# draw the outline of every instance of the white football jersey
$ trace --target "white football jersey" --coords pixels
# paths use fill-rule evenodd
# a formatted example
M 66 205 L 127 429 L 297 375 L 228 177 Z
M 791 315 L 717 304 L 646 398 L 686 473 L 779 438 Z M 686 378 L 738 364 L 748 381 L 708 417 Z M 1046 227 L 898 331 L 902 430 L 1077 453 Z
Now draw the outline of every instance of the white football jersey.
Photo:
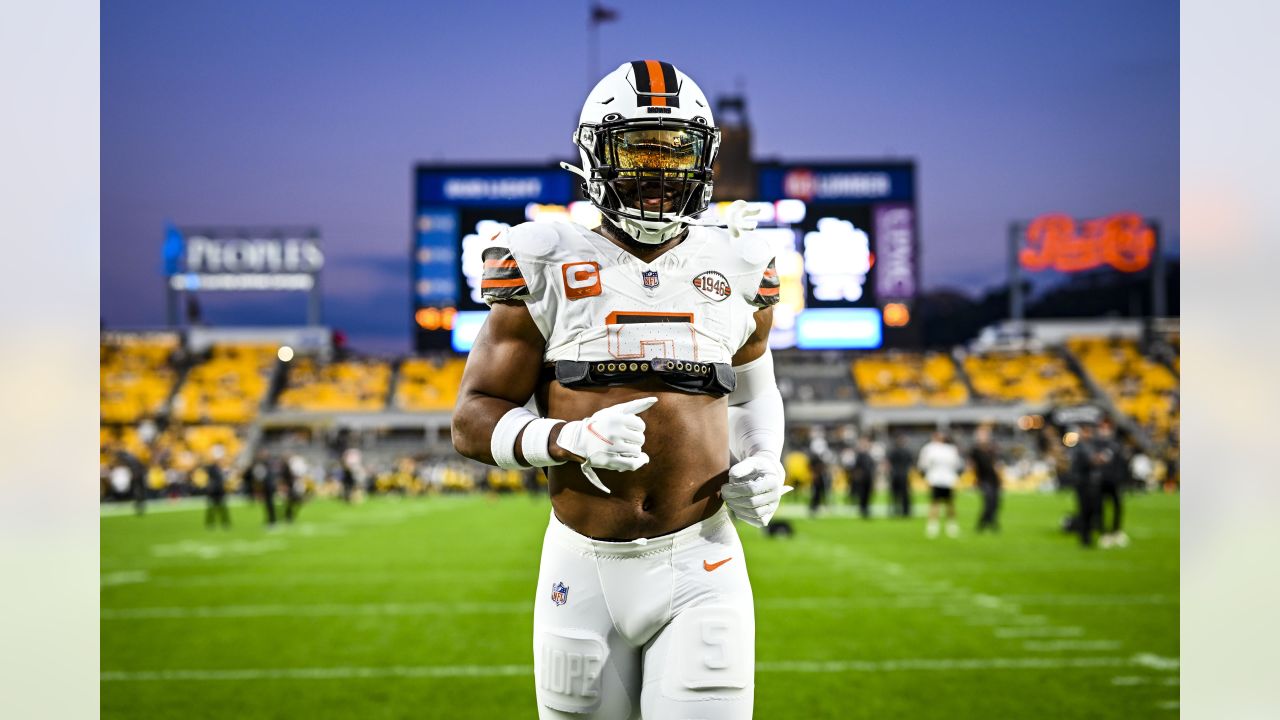
M 949 443 L 930 441 L 923 446 L 919 454 L 918 465 L 930 486 L 947 487 L 954 487 L 958 481 L 958 477 L 965 467 L 965 462 L 956 447 Z
M 724 229 L 692 226 L 686 239 L 648 264 L 596 233 L 574 222 L 528 223 L 511 227 L 496 236 L 482 254 L 485 266 L 480 289 L 486 302 L 511 299 L 523 299 L 546 341 L 545 361 L 570 360 L 587 361 L 667 359 L 726 364 L 755 330 L 754 311 L 778 302 L 778 279 L 771 252 L 765 242 L 748 234 L 735 242 Z

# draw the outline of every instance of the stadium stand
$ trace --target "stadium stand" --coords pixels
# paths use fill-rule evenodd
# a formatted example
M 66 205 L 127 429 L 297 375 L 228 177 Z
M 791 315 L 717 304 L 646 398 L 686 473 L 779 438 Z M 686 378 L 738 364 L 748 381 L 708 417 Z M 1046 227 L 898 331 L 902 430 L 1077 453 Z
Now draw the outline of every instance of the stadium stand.
M 394 401 L 396 408 L 408 411 L 451 411 L 456 402 L 457 394 L 465 361 L 461 359 L 431 360 L 420 358 L 406 359 L 400 366 Z
M 1144 356 L 1140 351 L 1135 340 L 1123 338 L 1077 337 L 1068 340 L 1067 346 L 1093 380 L 1107 395 L 1118 411 L 1127 415 L 1150 433 L 1162 435 L 1179 424 L 1178 378 L 1169 366 Z
M 145 442 L 138 426 L 132 425 L 100 426 L 100 474 L 104 475 L 117 463 L 113 452 L 120 447 L 138 458 L 147 469 L 147 486 L 154 491 L 169 489 L 178 494 L 192 486 L 203 487 L 205 483 L 204 467 L 215 460 L 227 466 L 243 450 L 245 442 L 242 430 L 229 425 L 172 426 L 156 434 L 152 442 Z M 225 453 L 220 460 L 214 458 L 213 447 L 221 445 Z
M 172 426 L 158 437 L 156 456 L 166 460 L 167 467 L 184 472 L 190 472 L 200 465 L 208 463 L 214 460 L 212 449 L 221 444 L 227 457 L 235 458 L 243 448 L 243 438 L 235 427 L 228 425 L 198 425 L 182 427 Z
M 116 336 L 104 339 L 100 346 L 100 405 L 101 421 L 108 423 L 133 423 L 146 416 L 160 413 L 171 394 L 178 375 L 171 361 L 180 341 L 176 335 L 162 336 Z
M 301 357 L 289 364 L 287 385 L 280 394 L 276 404 L 283 409 L 315 411 L 376 411 L 385 409 L 390 386 L 391 367 L 388 362 L 380 360 L 347 360 L 324 364 L 311 357 Z
M 100 464 L 105 467 L 115 462 L 111 454 L 114 448 L 121 448 L 145 461 L 149 461 L 151 452 L 147 443 L 143 442 L 137 426 L 129 425 L 122 426 L 100 426 Z
M 465 364 L 463 357 L 411 357 L 401 360 L 329 359 L 336 348 L 288 337 L 198 337 L 176 333 L 106 333 L 101 344 L 101 473 L 104 489 L 120 462 L 114 451 L 122 448 L 143 462 L 150 490 L 172 496 L 199 492 L 214 445 L 221 445 L 229 483 L 244 470 L 251 454 L 263 449 L 271 458 L 302 462 L 308 487 L 323 495 L 335 494 L 347 449 L 361 452 L 360 486 L 374 492 L 423 493 L 521 489 L 531 479 L 458 458 L 451 448 L 449 420 Z M 856 435 L 869 434 L 881 454 L 893 435 L 904 435 L 910 448 L 918 448 L 940 423 L 952 429 L 963 449 L 977 424 L 996 425 L 1009 488 L 1042 489 L 1063 471 L 1062 450 L 1071 421 L 1056 420 L 1059 407 L 1070 413 L 1090 408 L 1116 414 L 1129 441 L 1176 468 L 1179 348 L 1176 331 L 1142 346 L 1138 330 L 1124 334 L 1077 325 L 1055 337 L 945 352 L 882 351 L 873 353 L 775 352 L 779 385 L 787 403 L 787 425 L 796 432 L 789 447 L 788 470 L 798 484 L 805 485 L 810 473 L 802 451 L 809 430 L 832 437 L 832 451 L 843 451 Z M 291 361 L 282 361 L 282 345 L 305 348 Z
M 962 405 L 969 400 L 969 393 L 950 356 L 942 353 L 921 354 L 900 352 L 887 352 L 860 357 L 853 362 L 851 370 L 859 391 L 869 405 L 883 407 L 902 407 L 916 405 L 935 407 L 950 407 Z
M 173 402 L 173 418 L 185 423 L 208 423 L 239 424 L 248 422 L 256 416 L 269 387 L 271 374 L 276 362 L 277 347 L 273 345 L 226 344 L 212 346 L 208 358 L 192 367 Z
M 1085 401 L 1087 393 L 1082 383 L 1063 358 L 1051 352 L 1026 352 L 1008 351 L 969 355 L 964 360 L 964 368 L 979 399 L 1006 402 L 1020 401 L 1038 405 L 1078 403 Z

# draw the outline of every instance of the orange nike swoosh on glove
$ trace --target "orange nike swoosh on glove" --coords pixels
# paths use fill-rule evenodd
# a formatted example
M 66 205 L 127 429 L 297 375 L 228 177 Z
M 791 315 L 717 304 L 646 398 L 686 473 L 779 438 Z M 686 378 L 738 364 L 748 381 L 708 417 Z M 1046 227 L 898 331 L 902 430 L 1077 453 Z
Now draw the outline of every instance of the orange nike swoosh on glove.
M 704 559 L 703 566 L 705 571 L 709 572 L 713 571 L 728 562 L 733 558 L 729 557 L 715 563 L 709 563 Z

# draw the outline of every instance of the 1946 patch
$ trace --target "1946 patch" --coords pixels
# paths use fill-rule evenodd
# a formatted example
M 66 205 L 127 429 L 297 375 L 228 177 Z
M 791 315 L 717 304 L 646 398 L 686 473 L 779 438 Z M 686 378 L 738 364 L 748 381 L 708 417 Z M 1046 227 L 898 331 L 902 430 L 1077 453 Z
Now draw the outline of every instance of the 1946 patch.
M 705 271 L 693 279 L 692 283 L 703 295 L 717 302 L 722 301 L 731 295 L 731 288 L 729 283 L 723 275 L 715 271 Z

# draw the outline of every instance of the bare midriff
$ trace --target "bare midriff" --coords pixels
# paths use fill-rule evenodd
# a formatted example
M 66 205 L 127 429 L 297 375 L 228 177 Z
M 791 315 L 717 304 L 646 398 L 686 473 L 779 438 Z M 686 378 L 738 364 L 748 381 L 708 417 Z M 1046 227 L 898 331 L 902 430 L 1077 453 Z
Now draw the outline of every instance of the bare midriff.
M 654 377 L 628 386 L 589 388 L 567 388 L 552 380 L 540 383 L 536 397 L 543 416 L 567 420 L 583 419 L 606 407 L 644 397 L 659 397 L 658 402 L 639 416 L 646 422 L 643 450 L 649 457 L 649 463 L 632 472 L 596 471 L 600 480 L 613 492 L 605 496 L 586 479 L 577 463 L 571 462 L 548 468 L 551 503 L 559 520 L 578 533 L 596 539 L 621 541 L 655 537 L 688 527 L 714 514 L 723 504 L 718 491 L 726 480 L 729 466 L 727 406 L 726 398 L 675 391 Z

